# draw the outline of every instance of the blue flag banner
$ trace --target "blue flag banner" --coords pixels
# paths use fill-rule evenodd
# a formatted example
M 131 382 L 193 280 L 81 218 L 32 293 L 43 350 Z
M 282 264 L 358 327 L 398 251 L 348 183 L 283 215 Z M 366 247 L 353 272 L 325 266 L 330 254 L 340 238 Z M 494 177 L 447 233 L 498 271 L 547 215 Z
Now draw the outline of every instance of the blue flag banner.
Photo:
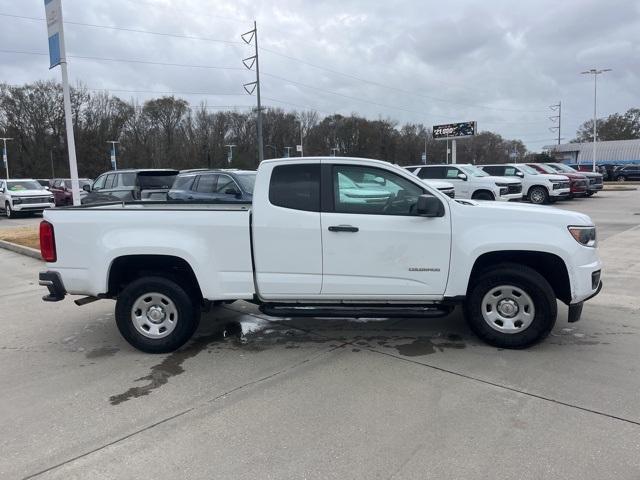
M 50 68 L 53 68 L 61 63 L 64 59 L 64 46 L 62 40 L 62 19 L 61 0 L 44 0 L 46 15 L 49 48 L 50 64 Z

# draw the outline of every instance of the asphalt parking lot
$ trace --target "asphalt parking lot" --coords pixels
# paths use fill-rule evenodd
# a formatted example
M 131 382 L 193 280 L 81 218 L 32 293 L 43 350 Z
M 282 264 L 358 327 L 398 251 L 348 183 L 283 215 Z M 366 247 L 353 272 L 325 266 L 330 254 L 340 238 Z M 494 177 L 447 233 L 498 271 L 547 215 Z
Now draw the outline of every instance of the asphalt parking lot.
M 205 315 L 195 339 L 184 349 L 168 355 L 148 355 L 134 350 L 120 337 L 113 319 L 114 302 L 102 301 L 77 308 L 70 299 L 49 305 L 40 300 L 44 290 L 36 284 L 41 262 L 0 249 L 0 321 L 5 333 L 0 341 L 0 478 L 77 479 L 145 478 L 164 479 L 432 478 L 443 479 L 640 478 L 640 246 L 640 191 L 599 193 L 596 197 L 557 205 L 590 214 L 599 227 L 600 249 L 605 264 L 603 292 L 585 306 L 581 322 L 568 325 L 564 306 L 554 332 L 544 343 L 524 351 L 501 350 L 484 345 L 471 334 L 458 311 L 444 319 L 355 321 L 336 319 L 272 319 L 261 314 L 250 304 L 239 302 Z M 0 228 L 10 221 L 0 218 Z M 39 219 L 17 220 L 36 223 Z

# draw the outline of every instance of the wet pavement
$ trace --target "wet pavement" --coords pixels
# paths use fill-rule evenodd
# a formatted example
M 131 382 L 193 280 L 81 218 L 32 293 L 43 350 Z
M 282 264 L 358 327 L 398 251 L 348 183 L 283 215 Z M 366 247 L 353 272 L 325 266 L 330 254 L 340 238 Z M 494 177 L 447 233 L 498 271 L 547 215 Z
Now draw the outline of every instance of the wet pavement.
M 531 478 L 640 478 L 640 308 L 636 293 L 640 287 L 640 260 L 628 253 L 640 243 L 639 215 L 631 222 L 620 206 L 631 201 L 640 212 L 640 195 L 619 201 L 606 196 L 586 204 L 609 222 L 602 229 L 601 251 L 606 263 L 604 292 L 585 307 L 582 321 L 568 325 L 564 306 L 556 327 L 546 342 L 524 351 L 501 350 L 484 345 L 469 332 L 459 311 L 443 319 L 380 319 L 367 321 L 309 318 L 275 319 L 263 315 L 250 303 L 237 302 L 205 314 L 193 340 L 179 351 L 162 356 L 137 352 L 121 339 L 113 319 L 113 302 L 105 300 L 77 308 L 70 300 L 52 304 L 41 302 L 42 289 L 37 284 L 38 261 L 0 250 L 0 319 L 4 333 L 0 342 L 0 478 L 86 479 L 135 478 L 175 479 L 338 478 Z

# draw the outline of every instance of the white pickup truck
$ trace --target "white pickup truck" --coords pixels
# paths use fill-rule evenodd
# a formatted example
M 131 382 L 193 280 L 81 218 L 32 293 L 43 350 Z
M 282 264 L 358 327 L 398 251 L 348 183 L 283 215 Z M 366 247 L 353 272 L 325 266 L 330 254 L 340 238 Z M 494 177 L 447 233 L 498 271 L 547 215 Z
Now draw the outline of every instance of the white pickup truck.
M 252 205 L 193 205 L 145 202 L 118 203 L 47 210 L 40 228 L 41 252 L 48 268 L 40 274 L 40 284 L 49 288 L 45 301 L 61 301 L 67 294 L 88 296 L 75 302 L 82 304 L 101 298 L 116 299 L 116 323 L 125 340 L 145 352 L 170 352 L 185 343 L 195 332 L 202 307 L 241 299 L 257 303 L 265 314 L 275 316 L 360 317 L 431 317 L 449 314 L 456 305 L 462 305 L 471 329 L 489 344 L 510 348 L 524 348 L 548 336 L 557 318 L 557 299 L 569 305 L 569 321 L 578 321 L 584 301 L 599 293 L 601 265 L 597 252 L 595 226 L 587 215 L 541 206 L 452 199 L 401 168 L 378 160 L 333 157 L 266 160 L 258 168 Z

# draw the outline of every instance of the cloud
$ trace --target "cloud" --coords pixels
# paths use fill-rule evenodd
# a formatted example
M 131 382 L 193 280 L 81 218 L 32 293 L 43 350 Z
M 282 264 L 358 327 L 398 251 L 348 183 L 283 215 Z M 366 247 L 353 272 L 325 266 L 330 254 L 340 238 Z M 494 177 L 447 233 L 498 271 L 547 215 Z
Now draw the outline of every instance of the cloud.
M 532 151 L 551 141 L 548 105 L 563 100 L 563 136 L 571 139 L 580 123 L 592 115 L 592 81 L 578 72 L 595 66 L 614 68 L 600 83 L 599 110 L 603 115 L 638 106 L 637 87 L 640 76 L 640 4 L 626 0 L 513 1 L 509 0 L 440 2 L 416 0 L 383 1 L 345 0 L 282 0 L 275 2 L 248 0 L 135 0 L 64 0 L 64 15 L 68 21 L 172 33 L 235 42 L 257 19 L 260 36 L 261 71 L 281 78 L 263 76 L 264 104 L 294 109 L 292 104 L 315 108 L 326 114 L 355 112 L 373 118 L 393 118 L 401 122 L 420 122 L 430 125 L 448 121 L 477 120 L 481 130 L 489 129 L 505 136 L 522 138 Z M 205 101 L 210 105 L 252 105 L 256 99 L 243 94 L 242 83 L 252 80 L 252 71 L 187 68 L 85 59 L 70 59 L 71 78 L 93 88 L 203 92 L 228 95 L 181 95 L 194 104 Z M 83 56 L 242 68 L 241 59 L 251 54 L 250 46 L 146 34 L 69 24 L 66 28 L 68 52 Z M 46 52 L 46 31 L 43 22 L 4 17 L 0 37 L 2 49 Z M 19 83 L 45 78 L 59 78 L 59 72 L 47 70 L 47 57 L 0 53 L 4 82 Z M 0 13 L 41 17 L 45 14 L 41 0 L 0 1 Z M 118 95 L 143 101 L 154 94 L 123 92 Z M 276 53 L 305 60 L 299 63 Z M 316 68 L 311 63 L 346 75 Z

